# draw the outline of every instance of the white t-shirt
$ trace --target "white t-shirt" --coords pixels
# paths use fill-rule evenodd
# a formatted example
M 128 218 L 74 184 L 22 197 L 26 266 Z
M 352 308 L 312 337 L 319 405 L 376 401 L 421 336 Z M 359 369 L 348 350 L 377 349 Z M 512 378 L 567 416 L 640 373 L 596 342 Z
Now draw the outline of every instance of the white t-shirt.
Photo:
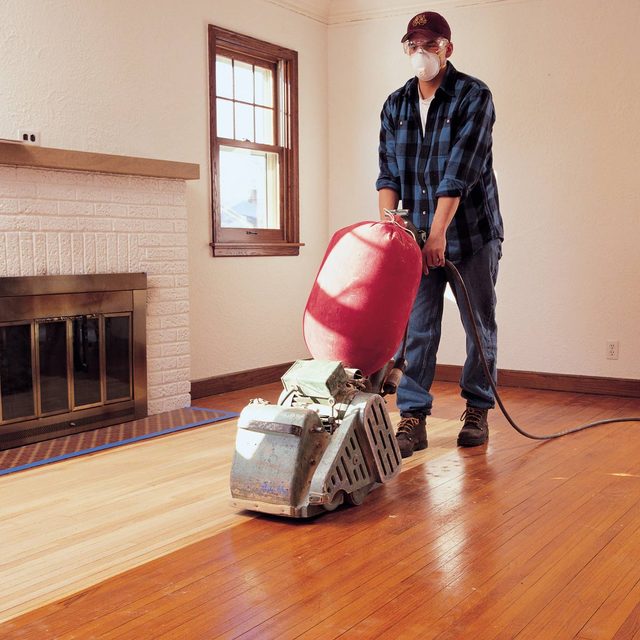
M 425 133 L 427 116 L 430 104 L 433 100 L 434 96 L 432 96 L 426 99 L 422 99 L 419 93 L 419 103 L 420 113 L 422 128 L 423 133 Z

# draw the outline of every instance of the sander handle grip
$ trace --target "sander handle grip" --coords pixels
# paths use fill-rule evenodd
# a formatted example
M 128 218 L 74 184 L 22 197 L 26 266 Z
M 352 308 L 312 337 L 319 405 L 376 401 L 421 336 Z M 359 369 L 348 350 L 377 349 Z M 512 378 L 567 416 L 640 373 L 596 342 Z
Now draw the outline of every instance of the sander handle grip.
M 385 379 L 382 386 L 382 395 L 395 394 L 407 365 L 407 361 L 402 353 L 395 361 L 393 367 L 388 374 Z

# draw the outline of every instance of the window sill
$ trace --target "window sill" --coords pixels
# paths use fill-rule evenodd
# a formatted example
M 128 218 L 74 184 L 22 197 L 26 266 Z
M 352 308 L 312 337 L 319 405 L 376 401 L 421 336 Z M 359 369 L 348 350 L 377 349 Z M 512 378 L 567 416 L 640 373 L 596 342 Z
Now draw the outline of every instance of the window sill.
M 243 256 L 295 256 L 299 255 L 299 249 L 305 243 L 260 243 L 256 242 L 248 243 L 210 243 L 214 257 Z

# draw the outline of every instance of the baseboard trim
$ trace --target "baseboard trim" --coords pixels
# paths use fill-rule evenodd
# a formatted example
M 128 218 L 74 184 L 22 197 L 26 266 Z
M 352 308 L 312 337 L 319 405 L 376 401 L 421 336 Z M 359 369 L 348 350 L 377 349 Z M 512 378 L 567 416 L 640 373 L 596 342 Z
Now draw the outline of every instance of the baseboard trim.
M 196 380 L 191 382 L 191 396 L 193 400 L 207 396 L 232 391 L 238 390 L 278 381 L 287 370 L 294 362 L 285 363 L 220 375 L 208 378 Z
M 513 387 L 626 397 L 640 398 L 640 380 L 525 371 L 499 369 L 498 374 L 499 387 Z M 288 362 L 275 365 L 216 376 L 192 381 L 191 386 L 192 399 L 233 391 L 278 381 L 294 362 Z M 458 365 L 436 365 L 436 381 L 458 382 L 463 368 Z
M 498 369 L 498 385 L 524 388 L 604 395 L 639 398 L 640 394 L 640 380 L 577 375 Z M 436 365 L 436 380 L 458 382 L 460 378 L 462 367 L 458 365 Z

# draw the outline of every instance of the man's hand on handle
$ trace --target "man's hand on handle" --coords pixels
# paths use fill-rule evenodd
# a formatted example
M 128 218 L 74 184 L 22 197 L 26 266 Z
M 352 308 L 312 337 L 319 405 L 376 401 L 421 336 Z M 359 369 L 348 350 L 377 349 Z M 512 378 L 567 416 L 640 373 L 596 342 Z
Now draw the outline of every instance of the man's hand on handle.
M 429 235 L 422 250 L 424 275 L 428 275 L 430 268 L 444 267 L 445 261 L 446 239 L 446 231 L 454 216 L 460 201 L 460 197 L 442 197 L 438 199 L 434 217 Z M 381 220 L 388 219 L 384 210 L 396 211 L 399 201 L 399 194 L 392 189 L 384 188 L 379 190 L 379 211 Z M 406 226 L 403 219 L 396 214 L 393 219 L 402 226 Z
M 430 268 L 440 267 L 444 266 L 445 262 L 446 236 L 444 232 L 434 233 L 433 228 L 422 250 L 423 264 L 423 272 L 427 276 Z

